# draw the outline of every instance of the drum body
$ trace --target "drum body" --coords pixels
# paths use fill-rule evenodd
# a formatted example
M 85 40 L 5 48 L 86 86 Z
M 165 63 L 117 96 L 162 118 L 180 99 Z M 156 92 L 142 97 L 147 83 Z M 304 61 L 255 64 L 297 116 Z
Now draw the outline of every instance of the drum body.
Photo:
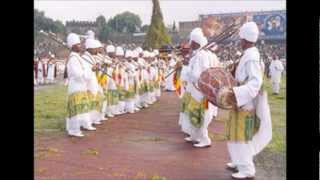
M 231 109 L 232 107 L 231 105 L 227 103 L 226 98 L 232 87 L 236 86 L 236 81 L 230 72 L 221 67 L 213 67 L 208 69 L 201 73 L 198 83 L 198 86 L 200 90 L 209 101 L 214 105 L 220 108 L 225 109 Z

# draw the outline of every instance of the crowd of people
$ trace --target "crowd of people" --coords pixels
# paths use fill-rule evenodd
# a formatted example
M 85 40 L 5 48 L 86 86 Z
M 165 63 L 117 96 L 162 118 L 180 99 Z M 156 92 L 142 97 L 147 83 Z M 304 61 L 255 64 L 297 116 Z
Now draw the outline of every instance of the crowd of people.
M 33 68 L 34 74 L 34 84 L 35 86 L 48 84 L 52 84 L 56 82 L 56 78 L 58 73 L 58 69 L 57 64 L 55 60 L 55 56 L 53 54 L 48 58 L 38 58 L 34 59 L 34 70 Z

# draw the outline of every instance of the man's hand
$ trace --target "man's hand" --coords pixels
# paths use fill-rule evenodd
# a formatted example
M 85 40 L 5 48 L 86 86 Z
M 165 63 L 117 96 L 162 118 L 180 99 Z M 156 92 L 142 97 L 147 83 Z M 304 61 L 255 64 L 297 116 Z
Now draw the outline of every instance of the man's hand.
M 237 103 L 235 95 L 232 88 L 229 88 L 229 89 L 226 99 L 227 104 L 232 106 L 233 109 L 237 109 Z
M 98 64 L 96 64 L 92 66 L 92 71 L 97 71 L 99 68 Z

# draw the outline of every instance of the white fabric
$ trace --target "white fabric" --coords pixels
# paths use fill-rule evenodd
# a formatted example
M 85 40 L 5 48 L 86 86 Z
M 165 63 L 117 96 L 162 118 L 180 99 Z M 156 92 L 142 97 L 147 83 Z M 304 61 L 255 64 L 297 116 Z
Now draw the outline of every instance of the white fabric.
M 106 48 L 106 52 L 109 53 L 115 52 L 115 47 L 112 45 L 108 45 Z
M 73 45 L 78 44 L 80 43 L 80 39 L 78 35 L 74 33 L 70 33 L 67 37 L 67 44 L 70 49 Z
M 88 90 L 87 86 L 87 82 L 91 79 L 91 76 L 87 68 L 89 67 L 84 65 L 84 61 L 80 56 L 78 53 L 72 52 L 71 52 L 69 56 L 69 59 L 67 64 L 68 74 L 68 94 L 71 94 L 75 92 L 82 91 L 86 91 Z
M 46 66 L 48 66 L 48 70 L 47 79 L 51 84 L 53 82 L 55 78 L 54 77 L 55 64 L 51 63 L 50 63 Z
M 131 50 L 127 50 L 125 54 L 125 56 L 126 58 L 134 56 L 133 55 L 133 54 Z
M 115 50 L 115 55 L 118 56 L 124 56 L 124 51 L 122 47 L 121 46 L 117 46 Z
M 171 73 L 167 78 L 165 79 L 166 81 L 165 85 L 165 89 L 170 90 L 168 91 L 173 91 L 175 90 L 173 78 L 174 78 L 174 73 L 172 73 L 171 72 L 173 71 L 176 64 L 176 62 L 174 58 L 171 58 L 169 61 L 168 67 L 167 71 L 166 76 L 170 73 Z
M 257 41 L 259 34 L 259 30 L 257 24 L 254 22 L 248 22 L 244 24 L 240 27 L 239 34 L 240 38 L 255 43 Z
M 86 49 L 93 48 L 98 48 L 99 46 L 99 45 L 96 40 L 92 39 L 88 38 L 90 39 L 86 39 L 85 43 L 85 47 Z
M 200 28 L 196 28 L 192 30 L 190 34 L 190 41 L 193 41 L 200 45 L 200 49 L 201 48 L 207 44 L 208 43 L 207 39 L 203 34 L 202 30 Z
M 206 70 L 206 69 L 214 66 L 214 62 L 211 55 L 208 54 L 208 51 L 201 50 L 196 52 L 195 56 L 192 57 L 189 63 L 189 70 L 187 80 L 187 84 L 186 91 L 191 93 L 192 97 L 199 102 L 201 101 L 203 97 L 204 97 L 202 93 L 195 88 L 201 73 Z M 205 111 L 204 117 L 204 121 L 203 125 L 199 128 L 195 128 L 194 126 L 190 126 L 190 134 L 192 139 L 194 140 L 198 140 L 202 143 L 209 144 L 211 141 L 209 137 L 208 136 L 208 126 L 210 123 L 212 119 L 212 117 L 217 115 L 217 107 L 216 107 L 210 103 L 209 103 L 208 107 Z M 183 116 L 187 119 L 184 121 L 190 121 L 188 116 Z M 187 127 L 190 125 L 186 125 Z
M 269 68 L 270 71 L 269 72 L 271 77 L 272 83 L 281 83 L 281 76 L 284 69 L 282 62 L 279 60 L 273 60 L 270 65 Z
M 272 130 L 270 110 L 269 105 L 267 100 L 267 96 L 266 92 L 261 92 L 260 89 L 262 84 L 263 76 L 263 67 L 261 66 L 260 57 L 258 50 L 254 47 L 245 50 L 244 55 L 243 55 L 236 70 L 235 77 L 238 83 L 243 83 L 245 84 L 233 88 L 236 98 L 238 107 L 247 110 L 256 110 L 256 114 L 260 119 L 260 126 L 258 131 L 253 137 L 252 141 L 244 142 L 228 142 L 228 149 L 233 163 L 236 164 L 240 172 L 252 176 L 255 174 L 255 170 L 253 162 L 253 156 L 259 153 L 270 141 L 272 137 Z

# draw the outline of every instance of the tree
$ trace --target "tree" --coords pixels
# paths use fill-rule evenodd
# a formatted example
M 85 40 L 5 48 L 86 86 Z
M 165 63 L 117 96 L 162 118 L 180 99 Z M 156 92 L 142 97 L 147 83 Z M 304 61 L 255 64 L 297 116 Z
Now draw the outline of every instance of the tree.
M 128 11 L 126 11 L 122 13 L 117 15 L 113 18 L 110 19 L 107 24 L 111 27 L 114 31 L 122 33 L 133 33 L 142 27 L 141 26 L 142 22 L 139 16 L 135 14 Z
M 148 32 L 149 26 L 150 25 L 144 25 L 141 27 L 141 31 L 144 32 Z
M 160 48 L 163 45 L 167 44 L 171 42 L 171 38 L 167 31 L 165 26 L 163 22 L 163 18 L 162 13 L 160 7 L 159 1 L 157 0 L 152 0 L 153 4 L 153 9 L 152 13 L 151 24 L 149 28 L 143 44 L 143 47 L 146 48 L 150 48 L 150 47 L 154 49 L 156 48 Z
M 96 31 L 98 39 L 100 39 L 102 41 L 106 41 L 110 31 L 111 31 L 109 27 L 108 28 L 106 20 L 104 16 L 101 15 L 96 18 L 97 29 L 97 33 Z
M 55 21 L 50 18 L 46 17 L 44 12 L 36 9 L 34 9 L 34 30 L 37 31 L 43 30 L 44 31 L 48 32 L 50 31 L 54 33 L 58 33 L 65 34 L 65 27 L 61 21 Z

